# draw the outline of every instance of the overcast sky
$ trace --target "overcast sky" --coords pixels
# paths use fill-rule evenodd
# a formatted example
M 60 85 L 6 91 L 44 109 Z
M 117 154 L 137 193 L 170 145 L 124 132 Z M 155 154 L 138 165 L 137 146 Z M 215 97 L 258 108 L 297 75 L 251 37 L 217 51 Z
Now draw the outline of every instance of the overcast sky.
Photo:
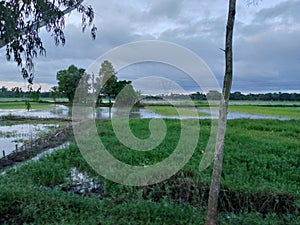
M 135 41 L 148 40 L 160 40 L 173 42 L 183 46 L 193 51 L 204 60 L 213 72 L 221 86 L 224 72 L 224 53 L 219 49 L 224 47 L 224 39 L 227 14 L 228 0 L 126 0 L 122 1 L 116 0 L 90 0 L 83 3 L 93 6 L 95 13 L 95 24 L 98 28 L 96 40 L 92 40 L 89 32 L 82 33 L 80 26 L 81 19 L 79 14 L 72 12 L 66 19 L 65 34 L 67 41 L 64 47 L 56 47 L 53 38 L 42 29 L 41 32 L 47 52 L 47 57 L 41 56 L 35 60 L 35 84 L 41 84 L 44 91 L 51 86 L 57 85 L 56 76 L 57 71 L 68 68 L 72 64 L 85 69 L 97 58 L 109 50 L 120 45 Z M 248 0 L 238 0 L 237 5 L 237 10 L 234 34 L 234 77 L 232 91 L 240 91 L 244 93 L 298 91 L 300 90 L 300 0 L 264 0 L 255 5 L 248 5 Z M 164 76 L 173 79 L 186 89 L 192 91 L 202 91 L 181 72 L 169 66 L 145 63 L 120 71 L 117 76 L 121 79 L 133 80 L 145 76 Z M 26 83 L 22 78 L 16 63 L 6 61 L 4 49 L 0 49 L 0 86 L 15 86 L 19 84 L 24 87 Z

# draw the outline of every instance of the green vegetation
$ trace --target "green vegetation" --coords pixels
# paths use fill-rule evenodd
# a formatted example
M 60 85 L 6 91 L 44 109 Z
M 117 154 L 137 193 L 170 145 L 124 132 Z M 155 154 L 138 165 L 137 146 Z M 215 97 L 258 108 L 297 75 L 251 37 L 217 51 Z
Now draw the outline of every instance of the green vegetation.
M 287 107 L 273 106 L 269 106 L 249 105 L 230 105 L 229 107 L 229 111 L 240 112 L 258 114 L 265 115 L 280 116 L 296 118 L 299 118 L 300 116 L 300 111 L 299 107 L 291 107 L 285 106 Z
M 186 108 L 182 108 L 178 107 L 176 108 L 172 106 L 145 106 L 145 108 L 149 109 L 159 114 L 166 116 L 178 116 L 179 114 L 185 116 L 193 116 L 197 115 L 201 116 L 205 116 L 209 115 L 209 114 L 201 112 L 196 112 L 192 109 Z
M 68 98 L 71 103 L 73 101 L 77 86 L 78 86 L 80 81 L 83 88 L 89 88 L 88 79 L 88 78 L 84 73 L 85 70 L 81 68 L 77 68 L 76 66 L 72 65 L 67 69 L 58 71 L 57 74 L 56 78 L 58 81 L 58 91 Z
M 296 102 L 295 105 L 282 105 L 284 104 L 276 105 L 248 105 L 238 104 L 230 105 L 228 110 L 231 112 L 238 112 L 256 114 L 263 115 L 278 116 L 294 118 L 300 118 L 300 106 Z M 162 105 L 158 106 L 152 105 L 145 106 L 145 107 L 159 114 L 167 116 L 177 116 L 178 114 L 175 107 Z M 181 114 L 185 116 L 194 116 L 195 112 L 191 108 L 185 107 L 177 107 Z M 202 109 L 210 109 L 206 102 L 202 101 L 198 101 L 196 104 L 197 108 Z M 209 115 L 208 113 L 198 112 L 198 116 L 205 116 Z M 217 106 L 213 106 L 212 109 L 217 110 Z
M 0 103 L 3 102 L 8 102 L 19 101 L 23 101 L 26 99 L 18 97 L 13 98 L 15 97 L 0 97 Z
M 62 103 L 60 102 L 68 103 L 69 101 L 67 98 L 59 97 L 54 99 L 56 100 L 54 101 L 57 102 Z M 47 97 L 42 97 L 41 96 L 40 101 L 44 102 L 44 101 L 48 102 L 46 101 L 50 102 L 53 102 L 54 100 L 53 98 Z
M 0 102 L 0 109 L 25 109 L 25 102 L 21 101 L 14 101 L 9 102 Z M 53 107 L 53 103 L 30 102 L 31 108 L 32 109 L 49 109 Z
M 278 106 L 276 107 L 283 106 L 296 107 L 300 106 L 300 101 L 271 101 L 253 100 L 230 100 L 230 105 L 251 105 L 268 106 Z
M 6 174 L 0 176 L 0 222 L 7 224 L 106 224 L 204 224 L 208 188 L 210 181 L 211 167 L 203 172 L 198 172 L 198 166 L 207 142 L 210 130 L 210 120 L 200 120 L 201 129 L 199 142 L 194 154 L 188 164 L 179 172 L 170 179 L 159 184 L 143 187 L 133 187 L 120 185 L 107 180 L 96 174 L 83 158 L 79 150 L 75 144 L 71 144 L 69 148 L 55 152 L 37 161 L 23 164 L 18 170 L 12 169 L 6 170 Z M 283 121 L 273 120 L 258 120 L 240 119 L 228 121 L 223 174 L 220 198 L 220 205 L 219 224 L 299 224 L 300 190 L 299 178 L 300 174 L 300 120 Z M 133 151 L 122 145 L 115 136 L 113 129 L 109 120 L 98 120 L 97 124 L 98 132 L 103 142 L 112 155 L 125 162 L 135 165 L 151 164 L 160 161 L 171 154 L 178 141 L 180 134 L 180 120 L 165 120 L 168 130 L 165 140 L 155 150 L 147 152 Z M 101 192 L 81 195 L 66 191 L 72 186 L 71 171 L 74 167 L 94 178 L 101 185 Z M 147 138 L 150 134 L 148 127 L 150 119 L 131 119 L 130 123 L 133 133 L 140 138 Z

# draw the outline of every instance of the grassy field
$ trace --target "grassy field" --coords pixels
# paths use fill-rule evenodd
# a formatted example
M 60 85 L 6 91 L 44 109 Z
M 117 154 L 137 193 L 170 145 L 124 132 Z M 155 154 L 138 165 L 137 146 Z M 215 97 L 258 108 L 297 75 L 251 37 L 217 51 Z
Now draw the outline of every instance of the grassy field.
M 0 102 L 6 102 L 10 101 L 8 102 L 19 101 L 24 101 L 29 99 L 25 98 L 16 98 L 4 97 L 0 97 Z M 68 102 L 70 101 L 66 98 L 56 98 L 56 102 Z M 39 100 L 43 101 L 47 101 L 52 102 L 54 101 L 53 98 L 40 98 Z
M 277 106 L 269 106 L 251 105 L 230 105 L 229 107 L 229 111 L 240 112 L 250 113 L 255 114 L 266 115 L 279 116 L 296 118 L 300 118 L 300 108 L 299 107 Z
M 0 102 L 0 109 L 25 109 L 25 102 L 19 101 L 13 101 L 9 102 Z M 53 103 L 46 103 L 34 102 L 30 102 L 31 106 L 31 109 L 49 109 L 53 107 Z
M 194 154 L 186 166 L 170 179 L 161 183 L 144 187 L 138 187 L 124 186 L 107 180 L 96 174 L 83 158 L 76 144 L 71 144 L 69 148 L 55 152 L 35 162 L 27 163 L 16 169 L 6 170 L 5 174 L 0 176 L 0 223 L 7 224 L 125 224 L 203 224 L 205 218 L 208 189 L 210 181 L 211 167 L 203 172 L 199 172 L 198 167 L 209 136 L 210 128 L 210 120 L 200 120 L 201 129 L 199 141 Z M 222 179 L 218 224 L 283 224 L 298 225 L 300 220 L 300 179 L 300 120 L 283 121 L 273 120 L 258 120 L 241 119 L 228 121 L 228 127 L 225 146 L 224 168 Z M 109 120 L 98 120 L 97 125 L 98 132 L 102 141 L 110 153 L 121 161 L 136 165 L 154 164 L 169 156 L 177 144 L 180 136 L 180 120 L 166 120 L 167 130 L 167 135 L 163 142 L 152 151 L 143 152 L 131 150 L 118 141 Z M 76 194 L 68 190 L 75 185 L 71 178 L 72 167 L 87 174 L 97 182 L 101 188 L 96 193 Z M 140 138 L 147 138 L 150 134 L 148 127 L 150 119 L 131 119 L 130 123 L 133 133 Z M 94 142 L 92 138 L 86 141 Z
M 196 115 L 201 116 L 205 116 L 210 115 L 202 112 L 195 112 L 195 111 L 188 108 L 178 108 L 177 106 L 177 110 L 175 107 L 169 106 L 146 106 L 145 108 L 149 109 L 155 112 L 156 113 L 167 116 L 176 116 L 180 115 L 185 116 L 194 116 Z
M 290 107 L 286 106 L 282 107 L 276 106 L 270 106 L 248 105 L 230 105 L 228 111 L 231 112 L 237 112 L 255 114 L 272 116 L 285 117 L 296 118 L 294 119 L 300 118 L 300 111 L 299 107 Z M 178 113 L 174 107 L 170 106 L 145 106 L 145 108 L 149 109 L 159 114 L 166 116 L 178 116 Z M 192 110 L 188 108 L 177 108 L 177 109 L 181 115 L 188 116 L 195 116 L 195 112 Z M 209 114 L 202 112 L 198 112 L 198 116 L 208 116 Z M 207 106 L 200 106 L 199 109 L 209 109 L 209 107 Z M 211 109 L 215 110 L 219 109 L 216 106 Z

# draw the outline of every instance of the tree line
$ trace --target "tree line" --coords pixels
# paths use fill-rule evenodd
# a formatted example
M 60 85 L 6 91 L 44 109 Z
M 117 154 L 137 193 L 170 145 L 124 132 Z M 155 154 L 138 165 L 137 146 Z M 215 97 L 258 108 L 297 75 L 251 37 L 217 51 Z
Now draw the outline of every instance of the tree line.
M 280 92 L 266 93 L 261 93 L 257 94 L 251 93 L 247 94 L 243 94 L 240 92 L 232 92 L 234 93 L 230 93 L 230 100 L 235 100 L 256 101 L 300 101 L 300 93 L 284 93 Z M 210 91 L 207 93 L 196 92 L 188 95 L 193 100 L 197 101 L 210 99 L 211 100 L 220 100 L 221 94 L 217 91 Z M 147 99 L 152 100 L 160 100 L 164 99 L 175 100 L 183 100 L 187 99 L 185 94 L 180 94 L 172 93 L 167 95 L 148 96 Z
M 230 100 L 260 101 L 300 101 L 300 93 L 286 93 L 278 92 L 262 93 L 256 94 L 254 93 L 244 94 L 240 92 L 234 92 L 230 94 Z M 5 98 L 31 98 L 34 92 L 29 90 L 24 90 L 19 87 L 14 87 L 10 89 L 4 86 L 0 87 L 0 97 Z M 67 86 L 70 84 L 67 81 L 64 85 L 72 90 L 67 91 L 63 91 L 63 87 L 55 86 L 51 88 L 51 91 L 42 92 L 38 93 L 41 98 L 63 98 L 69 96 L 71 100 L 75 90 L 71 88 L 73 85 Z M 125 80 L 118 81 L 116 76 L 108 87 L 101 92 L 98 90 L 102 97 L 110 95 L 110 98 L 114 98 L 125 86 L 132 82 Z M 209 99 L 219 99 L 219 93 L 215 91 L 212 91 L 206 94 L 198 92 L 193 93 L 188 96 L 193 100 L 207 100 L 207 96 L 209 96 Z M 177 100 L 186 99 L 186 95 L 180 94 L 171 93 L 170 95 L 146 96 L 147 99 L 151 100 L 168 99 Z M 101 102 L 101 97 L 97 100 Z M 74 79 L 75 83 L 78 82 Z

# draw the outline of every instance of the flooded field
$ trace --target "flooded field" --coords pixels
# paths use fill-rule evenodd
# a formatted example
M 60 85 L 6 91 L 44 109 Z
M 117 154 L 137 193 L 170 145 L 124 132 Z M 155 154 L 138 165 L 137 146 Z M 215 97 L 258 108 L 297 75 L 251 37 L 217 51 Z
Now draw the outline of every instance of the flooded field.
M 1 148 L 0 146 L 1 153 L 0 158 L 4 157 L 3 156 L 3 151 L 5 151 L 5 155 L 9 155 L 12 151 L 16 149 L 16 145 L 21 146 L 24 141 L 35 139 L 41 132 L 45 132 L 50 130 L 52 128 L 58 127 L 58 125 L 56 124 L 17 124 L 15 125 L 9 125 L 11 126 L 5 125 L 6 126 L 1 125 L 0 128 L 0 138 Z
M 61 105 L 56 105 L 49 109 L 37 109 L 28 111 L 24 109 L 0 109 L 0 116 L 12 115 L 13 116 L 38 117 L 41 118 L 72 118 L 72 108 L 67 106 Z M 242 118 L 259 119 L 283 119 L 281 120 L 292 119 L 287 116 L 273 115 L 269 115 L 261 113 L 257 113 L 239 112 L 234 110 L 230 110 L 228 114 L 228 119 L 238 119 Z M 150 109 L 146 108 L 140 108 L 135 111 L 130 113 L 130 117 L 135 118 L 168 118 L 179 119 L 192 118 L 187 116 L 180 117 L 176 115 L 167 116 L 156 112 Z M 94 115 L 87 115 L 88 118 L 92 118 L 107 119 L 118 115 L 114 108 L 104 107 L 99 107 L 95 109 Z M 215 118 L 218 114 L 218 110 L 209 110 L 209 108 L 199 108 L 198 111 L 207 114 L 206 116 L 198 116 L 199 119 Z M 239 105 L 243 106 L 250 103 L 248 102 L 233 102 L 232 105 Z M 293 107 L 293 109 L 298 110 L 300 116 L 300 107 Z M 255 101 L 250 104 L 250 105 L 254 105 Z M 274 103 L 271 105 L 275 105 Z M 258 103 L 262 104 L 261 102 Z
M 0 158 L 3 157 L 3 150 L 7 156 L 16 148 L 16 144 L 21 145 L 24 141 L 34 139 L 41 133 L 49 130 L 54 127 L 58 127 L 58 124 L 44 124 L 37 121 L 33 123 L 17 124 L 8 126 L 0 121 L 0 141 L 1 145 L 0 150 Z M 37 109 L 28 111 L 24 109 L 0 109 L 0 116 L 5 116 L 9 115 L 14 116 L 48 118 L 72 118 L 72 108 L 64 105 L 57 105 L 46 109 Z M 166 115 L 154 111 L 148 108 L 139 108 L 129 114 L 130 118 L 158 118 L 181 119 L 195 118 L 190 116 Z M 253 119 L 271 119 L 286 120 L 295 119 L 293 117 L 278 115 L 267 115 L 254 113 L 233 111 L 232 110 L 228 112 L 228 119 L 238 119 L 242 118 Z M 92 115 L 87 115 L 88 118 L 95 118 L 106 119 L 119 116 L 119 112 L 114 108 L 104 107 L 97 107 Z M 205 115 L 200 115 L 196 118 L 202 119 L 206 119 L 217 118 L 218 114 L 218 110 L 216 109 L 211 110 L 208 108 L 197 108 L 198 111 Z M 233 110 L 244 107 L 246 103 L 251 107 L 254 102 L 249 105 L 249 102 L 234 102 L 231 104 L 236 106 Z M 293 107 L 294 115 L 296 110 L 296 115 L 300 115 L 300 107 Z M 257 107 L 261 107 L 263 103 L 267 104 L 268 102 L 258 103 Z M 188 110 L 194 110 L 196 109 L 186 108 Z M 275 112 L 278 109 L 274 108 Z
M 49 109 L 35 109 L 28 111 L 25 109 L 0 109 L 0 116 L 5 116 L 9 115 L 16 116 L 35 117 L 44 118 L 62 118 L 71 117 L 71 112 L 69 107 L 62 105 L 53 106 L 53 107 Z

